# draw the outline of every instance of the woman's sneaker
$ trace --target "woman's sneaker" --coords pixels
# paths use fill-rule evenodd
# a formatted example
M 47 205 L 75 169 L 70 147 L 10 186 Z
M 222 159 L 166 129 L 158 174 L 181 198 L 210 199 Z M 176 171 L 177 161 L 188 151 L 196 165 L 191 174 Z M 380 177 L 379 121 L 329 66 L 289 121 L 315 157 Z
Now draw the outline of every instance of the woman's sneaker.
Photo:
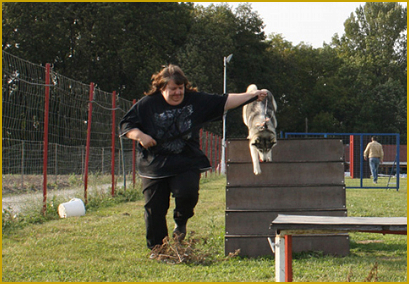
M 182 226 L 175 225 L 175 228 L 173 232 L 173 237 L 175 240 L 180 242 L 181 241 L 185 239 L 186 235 L 186 225 Z

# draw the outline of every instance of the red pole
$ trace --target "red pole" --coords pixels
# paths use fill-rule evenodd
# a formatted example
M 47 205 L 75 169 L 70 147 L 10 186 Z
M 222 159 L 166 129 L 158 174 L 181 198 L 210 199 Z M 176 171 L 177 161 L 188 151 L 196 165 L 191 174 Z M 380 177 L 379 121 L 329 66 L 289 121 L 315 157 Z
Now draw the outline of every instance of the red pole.
M 208 133 L 206 130 L 206 135 L 205 150 L 205 155 L 208 156 Z M 205 177 L 207 177 L 207 170 L 205 173 Z
M 205 149 L 205 153 L 207 157 L 208 155 L 208 133 L 206 130 L 206 134 Z
M 135 167 L 136 163 L 136 142 L 134 139 L 132 142 L 133 147 L 132 150 L 132 167 L 133 183 L 134 188 L 135 188 L 136 182 L 136 171 Z M 134 99 L 133 102 L 134 106 L 136 103 L 136 99 Z
M 216 134 L 213 134 L 213 154 L 214 168 L 214 172 L 217 173 L 217 138 Z
M 214 135 L 214 163 L 215 173 L 217 173 L 217 137 L 218 136 Z
M 203 134 L 203 130 L 201 127 L 199 135 L 199 140 L 200 150 L 202 150 L 202 142 Z M 202 178 L 203 174 L 201 174 L 201 176 Z
M 218 167 L 217 169 L 218 165 L 218 139 L 217 135 L 214 135 L 214 153 L 215 169 L 215 173 L 219 172 L 218 171 Z
M 349 155 L 350 175 L 351 178 L 356 178 L 356 176 L 354 174 L 354 136 L 352 135 L 350 135 L 349 151 Z
M 219 176 L 222 171 L 222 159 L 221 161 L 222 157 L 221 149 L 222 145 L 222 139 L 223 138 L 219 137 Z
M 292 235 L 285 235 L 285 282 L 292 282 L 293 278 L 292 267 Z
M 212 152 L 213 148 L 212 147 L 213 137 L 213 133 L 211 133 L 210 136 L 210 148 L 209 146 L 210 150 L 209 157 L 211 165 L 210 172 L 211 173 L 212 173 L 213 165 L 212 157 L 213 158 Z
M 45 101 L 44 124 L 44 129 L 43 162 L 43 216 L 44 214 L 45 216 L 47 204 L 46 206 L 47 196 L 47 173 L 48 151 L 48 137 L 49 115 L 49 100 L 50 90 L 49 86 L 50 82 L 50 64 L 48 63 L 46 64 L 45 85 Z
M 111 142 L 111 196 L 114 196 L 115 192 L 115 133 L 116 119 L 115 115 L 116 101 L 116 92 L 114 91 L 112 95 L 112 123 Z
M 85 166 L 84 189 L 84 196 L 85 204 L 87 204 L 87 192 L 88 178 L 89 160 L 90 144 L 91 130 L 92 110 L 92 106 L 94 90 L 94 83 L 90 82 L 90 92 L 88 108 L 88 115 L 87 126 L 88 124 L 87 133 L 86 149 Z

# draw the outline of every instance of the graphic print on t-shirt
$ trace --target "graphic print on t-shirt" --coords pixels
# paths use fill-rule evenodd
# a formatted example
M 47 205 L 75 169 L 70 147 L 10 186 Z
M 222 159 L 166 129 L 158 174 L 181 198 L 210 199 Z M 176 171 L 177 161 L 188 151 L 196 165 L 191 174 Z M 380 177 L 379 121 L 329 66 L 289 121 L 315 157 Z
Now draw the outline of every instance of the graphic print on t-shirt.
M 154 117 L 155 121 L 155 125 L 158 126 L 156 137 L 161 140 L 170 138 L 178 135 L 191 128 L 192 122 L 190 117 L 193 112 L 193 105 L 188 105 L 178 109 L 167 110 L 161 113 L 155 113 Z M 181 138 L 166 142 L 162 146 L 163 148 L 171 152 L 176 154 L 181 153 L 186 143 L 185 140 L 191 138 L 191 132 Z

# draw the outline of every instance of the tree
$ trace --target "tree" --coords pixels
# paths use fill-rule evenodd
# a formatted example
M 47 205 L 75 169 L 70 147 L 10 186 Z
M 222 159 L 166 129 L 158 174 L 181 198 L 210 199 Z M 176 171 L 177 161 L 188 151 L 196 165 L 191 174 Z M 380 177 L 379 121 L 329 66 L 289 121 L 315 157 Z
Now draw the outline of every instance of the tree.
M 265 41 L 265 35 L 263 31 L 264 25 L 262 20 L 257 12 L 253 12 L 250 4 L 241 4 L 235 10 L 235 28 L 231 31 L 233 35 L 234 49 L 231 53 L 234 54 L 233 59 L 229 64 L 228 75 L 233 84 L 228 86 L 228 91 L 233 92 L 245 92 L 249 84 L 255 84 L 261 89 L 267 89 L 274 90 L 274 85 L 276 81 L 271 79 L 273 78 L 271 66 L 273 66 L 268 56 L 267 49 L 268 45 Z M 227 121 L 227 128 L 228 137 L 247 137 L 247 129 L 243 123 L 241 109 L 229 113 Z M 229 52 L 224 55 L 227 56 Z
M 253 11 L 250 4 L 243 4 L 234 10 L 226 3 L 207 7 L 181 2 L 154 3 L 130 2 L 50 3 L 7 2 L 2 5 L 3 17 L 3 49 L 17 56 L 38 64 L 52 63 L 55 72 L 85 83 L 94 82 L 101 89 L 107 91 L 116 90 L 120 96 L 129 100 L 138 99 L 150 88 L 151 75 L 160 70 L 162 65 L 172 63 L 180 65 L 192 83 L 202 91 L 221 94 L 223 90 L 223 57 L 233 54 L 233 58 L 227 69 L 227 92 L 244 92 L 250 83 L 271 90 L 278 104 L 278 131 L 304 131 L 308 119 L 308 130 L 320 132 L 374 132 L 399 131 L 404 138 L 406 133 L 406 106 L 407 80 L 407 45 L 406 26 L 407 10 L 398 3 L 366 3 L 364 7 L 360 7 L 344 22 L 345 34 L 340 37 L 335 34 L 331 44 L 316 49 L 304 44 L 294 46 L 281 35 L 272 34 L 267 40 L 263 30 L 264 24 L 259 15 Z M 241 111 L 230 112 L 227 122 L 228 137 L 245 137 L 247 130 L 242 122 Z M 221 135 L 221 123 L 206 126 L 213 131 Z
M 211 5 L 206 8 L 199 6 L 195 7 L 193 14 L 193 19 L 185 45 L 180 48 L 177 53 L 179 63 L 189 78 L 200 90 L 212 93 L 222 93 L 223 89 L 223 56 L 227 56 L 229 52 L 231 53 L 234 48 L 232 36 L 235 30 L 234 23 L 234 16 L 231 10 L 227 4 L 217 6 Z
M 226 4 L 212 5 L 206 8 L 199 6 L 195 7 L 193 21 L 186 44 L 182 47 L 178 53 L 179 62 L 190 79 L 202 91 L 221 94 L 223 90 L 223 58 L 233 53 L 233 60 L 228 64 L 227 73 L 227 92 L 244 92 L 249 84 L 255 83 L 267 88 L 266 84 L 268 76 L 269 64 L 265 61 L 266 47 L 262 30 L 263 24 L 257 13 L 251 12 L 251 6 L 247 4 L 241 5 L 234 11 Z M 226 128 L 228 137 L 246 137 L 246 128 L 242 122 L 241 110 L 229 111 Z M 219 122 L 205 127 L 218 134 L 222 134 L 222 126 Z
M 41 64 L 52 63 L 55 71 L 82 82 L 95 82 L 102 90 L 117 90 L 121 96 L 128 99 L 140 98 L 149 86 L 149 80 L 152 74 L 160 69 L 160 66 L 174 61 L 176 50 L 185 42 L 191 21 L 191 15 L 192 5 L 183 3 L 130 3 L 126 2 L 112 3 L 3 3 L 3 49 L 32 62 Z M 158 18 L 166 19 L 166 21 L 157 20 Z
M 399 3 L 386 3 L 370 2 L 356 9 L 356 15 L 352 14 L 345 22 L 345 33 L 340 39 L 334 36 L 332 44 L 345 64 L 340 69 L 339 78 L 347 82 L 348 95 L 355 104 L 353 116 L 355 123 L 350 125 L 350 129 L 356 132 L 375 132 L 398 131 L 405 136 L 407 130 L 402 127 L 403 122 L 406 126 L 406 109 L 400 108 L 401 103 L 406 103 L 406 95 L 407 91 L 406 82 L 407 73 L 406 50 L 407 9 L 402 7 Z

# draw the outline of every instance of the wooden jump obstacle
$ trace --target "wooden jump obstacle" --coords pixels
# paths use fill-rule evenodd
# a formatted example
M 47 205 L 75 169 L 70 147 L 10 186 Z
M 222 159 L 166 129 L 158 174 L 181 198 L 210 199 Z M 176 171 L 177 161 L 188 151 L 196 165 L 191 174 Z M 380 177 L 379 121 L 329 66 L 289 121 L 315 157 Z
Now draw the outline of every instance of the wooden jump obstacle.
M 344 217 L 292 215 L 279 215 L 272 222 L 270 227 L 275 233 L 275 244 L 269 239 L 272 248 L 275 252 L 275 268 L 276 282 L 292 282 L 292 236 L 303 234 L 321 234 L 324 232 L 330 233 L 363 232 L 389 234 L 407 234 L 407 217 Z
M 247 139 L 232 139 L 227 141 L 226 157 L 226 173 L 225 250 L 226 255 L 240 249 L 240 255 L 252 257 L 273 255 L 268 240 L 273 235 L 269 227 L 271 223 L 279 214 L 294 215 L 327 216 L 345 217 L 347 215 L 344 176 L 344 149 L 342 140 L 338 139 L 315 138 L 303 139 L 279 139 L 277 144 L 273 149 L 273 162 L 261 163 L 262 175 L 254 176 Z M 345 256 L 349 254 L 349 237 L 347 233 L 341 234 L 326 233 L 320 234 L 307 234 L 295 236 L 292 248 L 294 252 L 309 251 L 320 251 L 326 254 Z

